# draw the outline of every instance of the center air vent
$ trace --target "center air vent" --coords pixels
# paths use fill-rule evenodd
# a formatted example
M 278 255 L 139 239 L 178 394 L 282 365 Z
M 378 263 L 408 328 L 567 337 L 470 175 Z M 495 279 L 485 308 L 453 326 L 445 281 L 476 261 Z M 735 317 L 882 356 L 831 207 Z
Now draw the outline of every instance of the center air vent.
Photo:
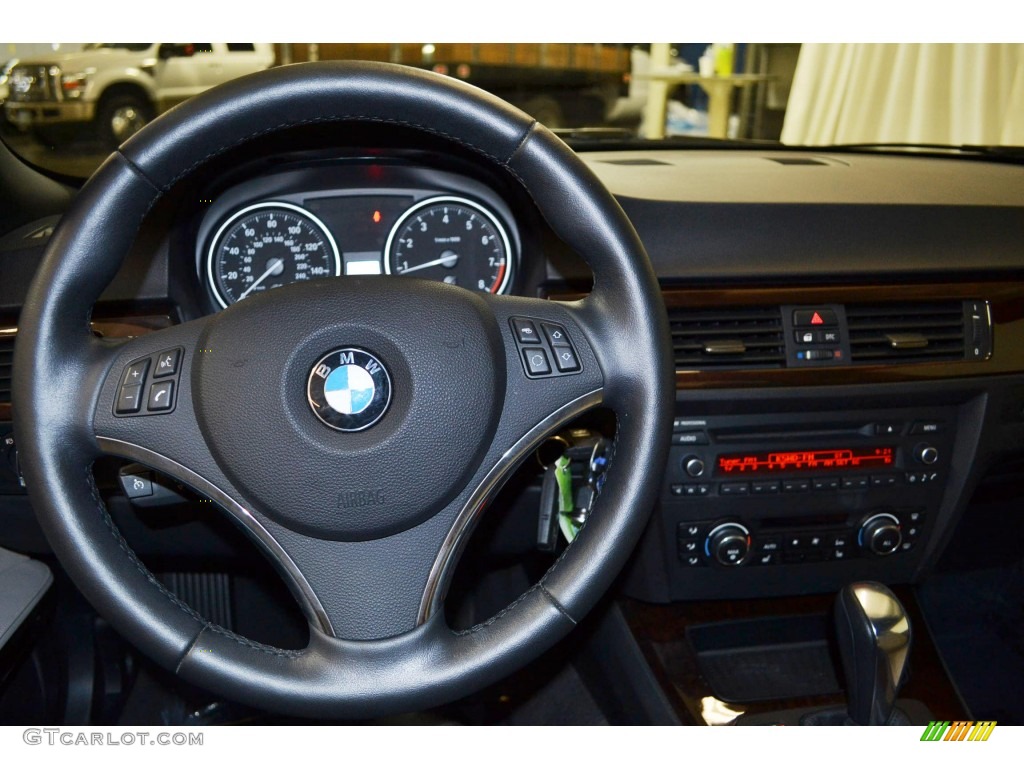
M 669 316 L 674 352 L 676 370 L 691 370 L 731 368 L 775 368 L 784 366 L 785 354 L 781 313 L 777 307 L 709 309 L 669 308 Z
M 888 304 L 848 304 L 846 308 L 852 363 L 913 362 L 963 360 L 967 355 L 967 344 L 975 346 L 976 326 L 968 310 L 972 304 L 984 307 L 982 302 L 943 301 L 931 302 Z M 987 311 L 985 321 L 987 331 Z
M 14 339 L 10 337 L 5 338 L 0 338 L 0 403 L 11 403 L 11 391 L 13 360 L 13 355 Z

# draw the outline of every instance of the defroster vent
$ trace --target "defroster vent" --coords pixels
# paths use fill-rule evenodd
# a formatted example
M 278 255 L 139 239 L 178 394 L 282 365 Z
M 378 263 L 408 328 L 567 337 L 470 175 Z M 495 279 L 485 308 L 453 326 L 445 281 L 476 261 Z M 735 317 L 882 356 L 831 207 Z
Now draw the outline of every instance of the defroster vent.
M 722 369 L 727 368 L 781 368 L 786 360 L 781 313 L 778 306 L 716 309 L 669 308 L 668 312 L 674 352 L 676 370 Z

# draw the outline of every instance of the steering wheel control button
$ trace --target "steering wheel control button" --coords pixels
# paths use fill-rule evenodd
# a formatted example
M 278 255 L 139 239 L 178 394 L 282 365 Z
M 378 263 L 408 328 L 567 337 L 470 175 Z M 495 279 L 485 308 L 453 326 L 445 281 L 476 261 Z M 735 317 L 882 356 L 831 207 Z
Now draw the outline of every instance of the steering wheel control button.
M 373 426 L 384 416 L 392 400 L 391 377 L 381 361 L 368 351 L 351 347 L 332 351 L 318 360 L 310 372 L 307 383 L 308 402 L 317 418 L 332 429 L 344 432 L 358 432 Z
M 517 341 L 522 344 L 541 344 L 541 339 L 535 325 L 531 320 L 515 318 L 512 322 Z
M 156 382 L 150 387 L 148 401 L 148 409 L 151 411 L 168 411 L 173 407 L 174 382 L 170 381 Z
M 153 495 L 153 486 L 150 472 L 140 472 L 132 474 L 121 474 L 120 479 L 124 492 L 129 499 L 134 499 Z
M 561 325 L 532 318 L 513 317 L 510 322 L 527 376 L 533 378 L 574 374 L 582 371 L 582 364 L 565 328 Z M 542 334 L 537 331 L 538 327 L 543 330 Z
M 174 409 L 174 398 L 182 367 L 184 350 L 179 347 L 130 362 L 123 371 L 114 410 L 115 416 L 141 416 L 167 414 Z
M 142 390 L 142 384 L 125 384 L 120 388 L 117 403 L 115 407 L 115 413 L 121 415 L 134 414 L 139 412 L 141 408 Z
M 158 378 L 172 376 L 177 373 L 181 354 L 181 348 L 163 351 L 158 355 L 155 369 L 153 374 L 154 378 Z
M 566 347 L 571 346 L 565 329 L 558 325 L 547 323 L 542 324 L 545 335 L 552 347 Z
M 140 385 L 144 384 L 149 365 L 149 358 L 131 364 L 126 368 L 122 382 L 123 386 Z
M 540 348 L 534 348 L 532 349 L 524 349 L 522 352 L 527 371 L 530 374 L 536 376 L 543 376 L 551 373 L 551 369 L 544 349 Z
M 555 347 L 553 351 L 555 362 L 557 367 L 560 372 L 572 372 L 580 370 L 579 362 L 574 351 L 569 347 Z

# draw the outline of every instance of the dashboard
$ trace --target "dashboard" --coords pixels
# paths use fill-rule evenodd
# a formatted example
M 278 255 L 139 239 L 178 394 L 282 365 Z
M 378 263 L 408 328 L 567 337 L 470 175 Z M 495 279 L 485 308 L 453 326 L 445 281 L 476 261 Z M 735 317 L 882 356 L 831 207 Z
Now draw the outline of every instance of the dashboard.
M 653 602 L 827 592 L 858 578 L 901 584 L 922 579 L 950 544 L 977 485 L 994 468 L 1020 453 L 1024 433 L 1024 168 L 947 158 L 781 150 L 644 150 L 580 152 L 580 157 L 612 192 L 637 228 L 661 282 L 675 347 L 677 404 L 668 464 L 649 473 L 661 488 L 659 505 L 623 584 L 626 593 Z M 399 150 L 252 157 L 178 190 L 151 212 L 127 262 L 96 310 L 97 332 L 132 335 L 205 315 L 288 282 L 367 275 L 438 280 L 478 291 L 571 300 L 586 294 L 592 279 L 584 261 L 564 247 L 514 181 L 450 157 Z M 26 286 L 7 283 L 1 298 L 9 313 Z M 21 493 L 7 464 L 4 492 Z

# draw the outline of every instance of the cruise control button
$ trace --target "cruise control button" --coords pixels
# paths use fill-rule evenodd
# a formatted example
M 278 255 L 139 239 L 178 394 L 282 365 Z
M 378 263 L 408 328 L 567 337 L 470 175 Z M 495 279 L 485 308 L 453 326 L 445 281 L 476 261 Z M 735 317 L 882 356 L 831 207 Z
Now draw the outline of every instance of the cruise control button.
M 569 372 L 579 370 L 580 366 L 574 351 L 569 347 L 559 347 L 552 350 L 557 368 L 561 372 Z
M 565 329 L 558 325 L 547 323 L 543 323 L 542 328 L 552 347 L 564 347 L 570 345 Z
M 181 353 L 181 349 L 172 349 L 161 352 L 157 358 L 157 363 L 153 374 L 155 378 L 174 375 L 177 371 Z
M 120 476 L 121 483 L 127 497 L 132 499 L 149 496 L 153 495 L 153 488 L 151 476 L 150 472 L 139 472 L 141 473 L 125 474 Z
M 544 350 L 540 348 L 523 349 L 523 358 L 528 372 L 532 375 L 546 375 L 551 373 L 551 369 Z
M 149 364 L 149 359 L 145 359 L 128 366 L 125 371 L 122 384 L 126 386 L 133 385 L 143 385 Z
M 120 388 L 117 403 L 115 407 L 115 413 L 120 414 L 129 414 L 136 413 L 141 409 L 142 387 L 141 383 L 133 385 L 125 385 Z
M 168 410 L 172 407 L 173 401 L 173 391 L 174 383 L 170 380 L 153 384 L 150 388 L 148 402 L 148 409 L 151 411 L 163 411 Z
M 523 344 L 539 344 L 541 340 L 539 334 L 533 321 L 521 318 L 513 318 L 511 321 L 514 329 L 517 341 Z

